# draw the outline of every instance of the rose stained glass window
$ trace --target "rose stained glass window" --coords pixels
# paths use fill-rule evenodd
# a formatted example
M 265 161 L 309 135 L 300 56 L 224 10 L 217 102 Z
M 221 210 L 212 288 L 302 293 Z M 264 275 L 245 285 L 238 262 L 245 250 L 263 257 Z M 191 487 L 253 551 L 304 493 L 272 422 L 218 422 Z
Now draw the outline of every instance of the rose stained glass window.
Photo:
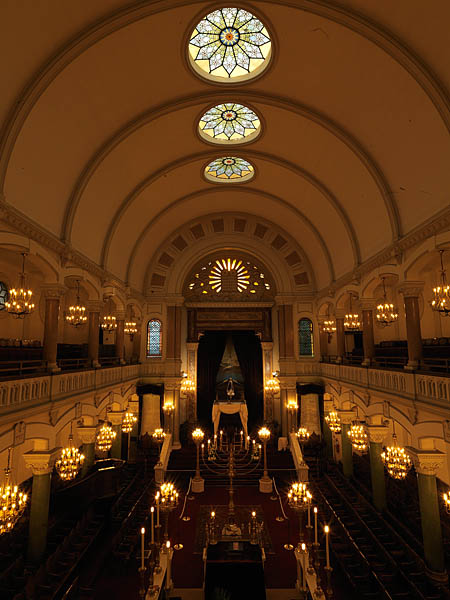
M 148 322 L 147 331 L 147 357 L 157 356 L 161 356 L 162 352 L 161 335 L 162 324 L 160 320 L 156 319 L 153 319 Z
M 254 174 L 254 167 L 247 161 L 238 157 L 227 156 L 216 159 L 209 163 L 205 169 L 205 174 L 206 178 L 212 181 L 236 181 L 241 182 L 252 178 Z
M 202 136 L 209 141 L 213 140 L 220 143 L 227 142 L 238 143 L 244 141 L 248 141 L 258 135 L 260 128 L 260 122 L 259 118 L 254 111 L 247 107 L 237 103 L 223 103 L 210 108 L 201 118 L 199 124 L 199 129 Z
M 194 67 L 200 74 L 224 80 L 243 76 L 254 75 L 267 65 L 271 50 L 271 41 L 267 30 L 263 23 L 252 14 L 244 9 L 226 7 L 212 12 L 205 16 L 196 26 L 189 41 L 189 56 Z

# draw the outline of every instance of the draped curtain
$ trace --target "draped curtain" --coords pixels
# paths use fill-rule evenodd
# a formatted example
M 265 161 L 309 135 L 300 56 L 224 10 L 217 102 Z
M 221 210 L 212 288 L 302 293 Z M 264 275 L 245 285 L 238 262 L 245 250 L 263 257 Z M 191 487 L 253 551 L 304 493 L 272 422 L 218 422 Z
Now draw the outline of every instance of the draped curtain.
M 262 364 L 262 353 L 260 341 L 253 331 L 235 331 L 231 334 L 245 383 L 245 394 L 248 410 L 248 425 L 249 431 L 263 420 L 263 387 Z M 200 339 L 198 351 L 197 372 L 197 418 L 205 427 L 211 424 L 212 407 L 216 393 L 216 378 L 225 347 L 226 339 L 229 332 L 225 331 L 206 332 Z
M 226 332 L 219 331 L 215 332 L 207 332 L 200 338 L 198 350 L 197 371 L 197 417 L 199 422 L 204 426 L 211 425 L 212 406 L 215 398 L 216 388 L 216 378 L 225 347 L 226 337 Z

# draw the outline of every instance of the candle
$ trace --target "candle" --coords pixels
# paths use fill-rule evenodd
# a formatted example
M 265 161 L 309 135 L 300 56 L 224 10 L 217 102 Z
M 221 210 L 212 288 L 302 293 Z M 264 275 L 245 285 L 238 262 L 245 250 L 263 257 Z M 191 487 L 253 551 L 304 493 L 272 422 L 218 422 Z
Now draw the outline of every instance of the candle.
M 143 526 L 141 529 L 141 569 L 144 570 L 144 555 L 145 537 L 145 529 Z
M 223 434 L 223 430 L 220 430 L 220 450 L 222 450 L 222 444 Z
M 326 539 L 326 567 L 328 568 L 330 567 L 329 554 L 329 526 L 327 525 L 326 524 L 324 528 Z
M 157 492 L 156 497 L 157 515 L 157 527 L 161 526 L 160 525 L 160 508 L 159 504 L 160 500 L 160 492 Z
M 302 590 L 306 590 L 306 547 L 305 543 L 302 543 L 301 547 L 302 551 Z
M 310 514 L 311 504 L 309 501 L 308 506 L 308 521 L 307 525 L 309 529 L 311 526 L 311 516 Z
M 166 589 L 170 589 L 171 585 L 171 556 L 170 545 L 170 541 L 166 541 L 167 562 L 167 566 L 166 585 Z
M 217 434 L 214 434 L 214 447 L 216 450 L 217 446 Z
M 152 505 L 151 510 L 151 543 L 154 544 L 154 508 Z
M 318 540 L 317 521 L 318 511 L 317 507 L 314 507 L 314 511 L 315 533 L 315 544 L 318 544 Z

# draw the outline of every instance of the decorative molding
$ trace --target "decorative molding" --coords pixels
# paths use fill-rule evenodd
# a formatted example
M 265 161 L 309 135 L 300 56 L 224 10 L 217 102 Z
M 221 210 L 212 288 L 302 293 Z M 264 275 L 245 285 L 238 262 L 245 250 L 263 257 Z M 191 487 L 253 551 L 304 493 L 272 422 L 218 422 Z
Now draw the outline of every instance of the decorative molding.
M 369 437 L 369 441 L 375 443 L 382 443 L 387 437 L 389 433 L 389 428 L 386 426 L 382 426 L 368 425 L 367 430 Z
M 84 444 L 90 444 L 95 442 L 95 439 L 97 430 L 97 426 L 87 426 L 81 425 L 76 428 L 76 432 L 83 445 Z
M 60 446 L 51 450 L 43 451 L 28 451 L 22 455 L 26 465 L 26 467 L 32 469 L 33 476 L 38 475 L 44 475 L 51 474 L 53 469 L 54 464 L 61 451 Z
M 337 411 L 339 415 L 340 420 L 342 424 L 350 424 L 355 420 L 357 416 L 357 412 L 354 410 L 343 410 L 341 409 Z
M 401 282 L 397 288 L 397 291 L 405 297 L 403 298 L 419 297 L 422 292 L 424 288 L 424 281 L 405 281 Z
M 53 283 L 49 283 L 47 284 L 42 284 L 40 287 L 41 291 L 46 299 L 58 299 L 58 300 L 66 294 L 68 290 L 64 285 Z
M 444 465 L 446 454 L 438 450 L 425 450 L 408 447 L 406 449 L 413 460 L 416 472 L 423 475 L 435 476 L 438 470 Z
M 26 424 L 24 421 L 20 421 L 14 425 L 14 430 L 13 445 L 14 447 L 24 443 L 24 442 L 26 438 Z

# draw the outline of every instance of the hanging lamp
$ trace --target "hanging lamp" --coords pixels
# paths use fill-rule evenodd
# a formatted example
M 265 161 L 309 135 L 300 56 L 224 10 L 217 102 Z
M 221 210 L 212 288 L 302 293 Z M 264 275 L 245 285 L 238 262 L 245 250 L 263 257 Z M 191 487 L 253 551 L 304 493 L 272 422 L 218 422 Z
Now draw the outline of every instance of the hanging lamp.
M 97 449 L 102 452 L 108 452 L 111 448 L 117 434 L 109 423 L 105 422 L 98 431 L 96 435 L 96 440 L 95 444 Z
M 444 250 L 440 249 L 441 281 L 440 285 L 433 288 L 433 296 L 430 305 L 432 310 L 439 313 L 442 316 L 450 316 L 450 285 L 447 284 L 446 279 L 446 271 L 443 264 L 443 256 Z
M 359 318 L 359 313 L 353 313 L 352 304 L 352 298 L 353 294 L 349 292 L 350 300 L 350 312 L 345 315 L 344 328 L 349 331 L 355 331 L 360 330 L 361 324 Z
M 340 433 L 341 431 L 341 423 L 340 418 L 337 412 L 336 411 L 332 411 L 325 416 L 325 420 L 327 423 L 331 431 L 335 433 Z
M 86 311 L 86 307 L 83 305 L 81 305 L 80 298 L 80 280 L 76 280 L 77 286 L 76 304 L 69 307 L 69 311 L 65 318 L 67 323 L 77 328 L 85 324 L 87 320 Z
M 329 305 L 327 305 L 327 313 L 326 318 L 322 323 L 322 331 L 327 333 L 328 335 L 328 343 L 330 343 L 331 342 L 333 333 L 336 331 L 336 325 L 335 320 L 330 317 L 329 312 Z
M 25 508 L 27 501 L 27 494 L 23 493 L 17 485 L 11 485 L 11 457 L 13 448 L 11 446 L 8 450 L 8 457 L 7 466 L 5 469 L 5 480 L 0 486 L 0 535 L 11 531 L 21 516 Z
M 131 305 L 130 308 L 130 316 L 129 320 L 125 321 L 124 326 L 124 334 L 129 335 L 130 339 L 130 341 L 133 341 L 134 336 L 138 331 L 137 327 L 137 323 L 134 319 L 133 309 Z
M 60 458 L 56 461 L 55 466 L 57 472 L 63 481 L 70 481 L 76 478 L 85 460 L 85 456 L 74 446 L 73 442 L 72 423 L 71 424 L 70 432 L 68 440 L 68 446 L 62 449 Z
M 390 477 L 399 480 L 404 480 L 412 466 L 412 462 L 404 447 L 400 447 L 397 442 L 397 437 L 395 431 L 395 421 L 393 421 L 393 427 L 392 446 L 387 446 L 381 454 L 381 458 L 385 466 Z
M 377 305 L 376 314 L 376 322 L 382 327 L 390 326 L 392 324 L 398 321 L 398 312 L 392 303 L 387 302 L 387 297 L 385 285 L 385 278 L 383 275 L 382 279 L 383 287 L 383 302 Z
M 33 291 L 25 286 L 25 258 L 28 254 L 24 252 L 22 255 L 22 270 L 19 276 L 19 283 L 18 287 L 9 290 L 9 298 L 5 303 L 6 311 L 11 314 L 16 318 L 23 318 L 27 315 L 31 314 L 35 310 L 35 305 L 32 301 Z
M 137 421 L 137 417 L 131 412 L 127 412 L 123 414 L 122 427 L 122 432 L 127 434 L 131 433 L 132 430 L 134 426 Z
M 104 331 L 111 332 L 117 330 L 117 320 L 115 315 L 113 315 L 112 305 L 112 301 L 111 296 L 108 300 L 108 309 L 107 314 L 103 316 L 101 327 Z

